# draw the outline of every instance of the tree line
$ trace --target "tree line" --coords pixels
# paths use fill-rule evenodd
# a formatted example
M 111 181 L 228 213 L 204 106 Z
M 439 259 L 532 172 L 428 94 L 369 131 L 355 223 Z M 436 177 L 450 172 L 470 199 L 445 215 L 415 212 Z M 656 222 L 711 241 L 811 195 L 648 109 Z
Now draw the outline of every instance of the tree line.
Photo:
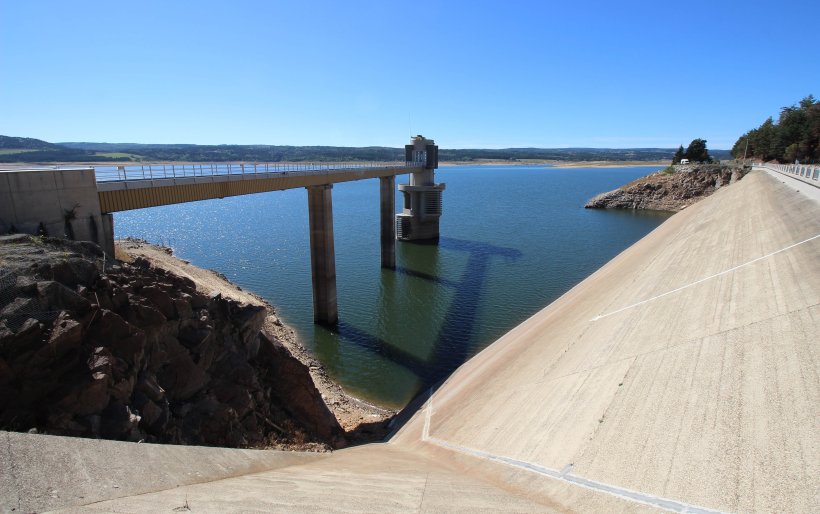
M 165 144 L 89 143 L 78 143 L 68 142 L 61 145 L 80 150 L 103 152 L 123 152 L 141 156 L 144 160 L 204 162 L 250 161 L 263 162 L 296 162 L 387 161 L 403 160 L 404 156 L 404 147 L 350 147 L 316 146 L 254 145 L 211 145 Z M 532 148 L 482 149 L 450 149 L 440 148 L 438 157 L 442 161 L 472 162 L 482 160 L 506 160 L 511 161 L 528 160 L 583 161 L 644 161 L 669 160 L 675 150 L 664 148 L 609 149 L 603 148 L 560 148 L 554 149 Z
M 30 151 L 15 153 L 0 153 L 0 162 L 24 162 L 35 163 L 58 162 L 138 162 L 142 161 L 189 162 L 330 162 L 355 161 L 398 161 L 404 159 L 404 147 L 345 147 L 323 146 L 155 144 L 72 142 L 54 144 L 34 139 L 0 136 L 0 149 L 25 149 Z M 439 161 L 477 162 L 482 160 L 517 161 L 535 160 L 560 161 L 665 161 L 673 158 L 675 151 L 671 148 L 644 148 L 622 149 L 592 148 L 508 148 L 504 149 L 439 149 Z M 730 158 L 728 150 L 713 150 L 712 154 L 718 159 Z M 109 156 L 99 154 L 124 153 L 130 156 Z M 689 158 L 693 161 L 698 160 L 693 149 Z
M 782 163 L 792 163 L 796 161 L 803 163 L 820 163 L 820 104 L 812 95 L 808 95 L 796 105 L 783 107 L 776 123 L 771 116 L 757 128 L 750 130 L 739 138 L 732 149 L 732 155 L 736 158 L 752 158 L 764 161 L 776 161 Z
M 100 162 L 129 162 L 132 160 L 127 157 L 117 157 L 101 156 L 92 151 L 84 151 L 66 148 L 56 149 L 36 150 L 17 153 L 0 153 L 0 163 L 77 163 Z
M 707 140 L 697 138 L 692 141 L 685 150 L 681 144 L 675 153 L 672 160 L 673 165 L 680 163 L 682 159 L 687 159 L 689 162 L 708 163 L 714 162 L 708 151 L 706 146 Z

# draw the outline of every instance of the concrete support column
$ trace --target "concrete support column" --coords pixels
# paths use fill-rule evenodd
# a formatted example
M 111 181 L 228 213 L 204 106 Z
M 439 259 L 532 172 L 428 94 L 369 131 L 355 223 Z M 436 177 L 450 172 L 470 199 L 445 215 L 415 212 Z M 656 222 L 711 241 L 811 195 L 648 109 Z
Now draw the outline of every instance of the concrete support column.
M 106 260 L 113 260 L 115 252 L 114 247 L 114 228 L 113 215 L 110 213 L 104 213 L 100 216 L 102 227 L 101 234 L 98 243 L 106 254 Z
M 395 230 L 394 213 L 395 205 L 395 176 L 380 177 L 380 197 L 381 251 L 381 264 L 382 268 L 395 269 Z
M 309 210 L 310 242 L 314 316 L 314 322 L 334 326 L 338 321 L 335 257 L 332 206 L 332 185 L 307 186 Z

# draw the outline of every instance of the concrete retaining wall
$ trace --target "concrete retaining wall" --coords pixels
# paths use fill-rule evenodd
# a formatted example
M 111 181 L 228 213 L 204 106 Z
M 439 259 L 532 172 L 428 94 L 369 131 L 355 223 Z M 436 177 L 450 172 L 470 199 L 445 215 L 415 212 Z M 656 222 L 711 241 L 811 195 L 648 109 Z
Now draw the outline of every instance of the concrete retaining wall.
M 90 167 L 66 169 L 27 169 L 0 171 L 0 234 L 12 231 L 35 234 L 44 229 L 46 236 L 63 237 L 96 242 L 109 255 L 113 254 L 113 224 L 110 215 L 103 215 L 101 211 L 94 170 Z

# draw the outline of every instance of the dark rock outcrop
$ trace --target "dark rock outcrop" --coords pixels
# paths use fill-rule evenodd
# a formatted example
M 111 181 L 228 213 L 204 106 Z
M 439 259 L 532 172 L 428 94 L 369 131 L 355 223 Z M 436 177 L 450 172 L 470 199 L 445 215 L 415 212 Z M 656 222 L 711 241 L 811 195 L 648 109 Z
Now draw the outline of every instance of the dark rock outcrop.
M 26 236 L 0 237 L 0 428 L 8 430 L 36 430 L 46 433 L 138 441 L 233 446 L 237 447 L 315 443 L 343 446 L 343 431 L 317 391 L 307 369 L 280 344 L 260 331 L 269 312 L 262 306 L 244 305 L 217 295 L 210 298 L 198 292 L 192 280 L 174 275 L 139 258 L 132 264 L 109 262 L 104 270 L 103 256 L 94 245 Z
M 636 180 L 615 190 L 600 194 L 588 201 L 584 208 L 625 209 L 640 209 L 677 212 L 714 192 L 721 187 L 729 185 L 742 178 L 750 169 L 749 167 L 733 166 L 718 164 L 695 164 L 691 165 L 678 165 Z

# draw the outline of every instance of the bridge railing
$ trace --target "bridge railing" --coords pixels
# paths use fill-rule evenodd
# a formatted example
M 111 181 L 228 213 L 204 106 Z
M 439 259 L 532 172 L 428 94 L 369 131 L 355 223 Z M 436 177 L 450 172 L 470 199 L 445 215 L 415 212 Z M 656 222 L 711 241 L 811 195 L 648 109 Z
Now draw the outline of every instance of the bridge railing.
M 755 166 L 759 167 L 766 168 L 786 174 L 792 175 L 806 179 L 820 182 L 820 166 L 816 165 L 790 164 L 786 165 L 782 164 L 760 163 L 756 163 Z
M 384 162 L 335 163 L 177 163 L 134 165 L 120 165 L 94 166 L 97 182 L 165 179 L 174 178 L 235 175 L 257 175 L 274 173 L 309 172 L 322 172 L 332 170 L 350 170 L 380 168 L 412 168 L 422 166 L 422 164 L 408 161 L 386 161 Z

